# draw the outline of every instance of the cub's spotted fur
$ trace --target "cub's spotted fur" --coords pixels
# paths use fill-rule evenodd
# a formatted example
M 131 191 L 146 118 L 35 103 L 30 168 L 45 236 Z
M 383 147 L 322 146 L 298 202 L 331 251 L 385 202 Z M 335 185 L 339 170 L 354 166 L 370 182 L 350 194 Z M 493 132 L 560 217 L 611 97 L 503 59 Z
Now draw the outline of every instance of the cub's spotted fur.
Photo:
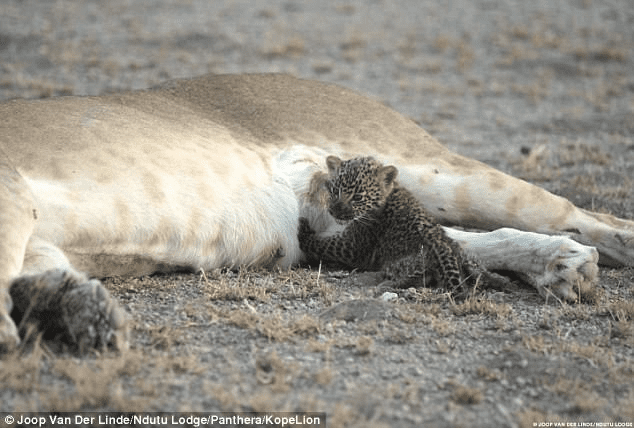
M 393 281 L 397 287 L 421 286 L 435 284 L 455 291 L 464 288 L 466 278 L 474 279 L 478 269 L 475 263 L 466 259 L 458 245 L 446 235 L 444 231 L 421 206 L 410 192 L 395 181 L 398 171 L 394 166 L 384 166 L 371 157 L 358 157 L 345 161 L 330 155 L 327 159 L 329 175 L 326 185 L 330 197 L 328 207 L 330 213 L 339 223 L 347 225 L 344 230 L 332 236 L 319 237 L 311 230 L 307 218 L 300 219 L 299 236 L 300 247 L 308 258 L 340 263 L 349 267 L 370 270 L 382 270 L 387 278 Z

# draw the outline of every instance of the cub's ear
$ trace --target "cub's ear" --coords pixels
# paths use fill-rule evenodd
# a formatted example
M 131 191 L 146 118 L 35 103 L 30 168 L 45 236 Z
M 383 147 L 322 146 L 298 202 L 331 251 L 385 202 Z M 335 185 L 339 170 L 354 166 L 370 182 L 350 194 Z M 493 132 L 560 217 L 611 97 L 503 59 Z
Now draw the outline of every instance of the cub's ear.
M 379 171 L 379 176 L 386 186 L 391 186 L 396 178 L 398 174 L 398 171 L 396 167 L 389 165 L 391 166 L 386 166 L 382 167 Z
M 342 162 L 343 161 L 339 158 L 335 156 L 328 156 L 326 160 L 327 165 L 328 167 L 329 173 L 333 174 L 334 173 L 339 169 Z

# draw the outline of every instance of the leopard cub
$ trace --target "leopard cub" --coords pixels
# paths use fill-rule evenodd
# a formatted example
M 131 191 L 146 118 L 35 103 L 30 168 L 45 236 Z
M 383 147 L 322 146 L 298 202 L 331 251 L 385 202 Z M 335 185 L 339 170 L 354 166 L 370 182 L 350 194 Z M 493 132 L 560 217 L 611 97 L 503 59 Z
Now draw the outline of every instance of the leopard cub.
M 474 262 L 466 258 L 459 247 L 432 218 L 409 191 L 398 184 L 396 179 L 398 172 L 394 166 L 385 166 L 370 157 L 359 157 L 344 161 L 334 156 L 328 156 L 327 163 L 329 172 L 326 184 L 329 196 L 328 211 L 338 223 L 346 225 L 342 231 L 334 235 L 319 237 L 310 227 L 307 219 L 301 217 L 298 234 L 300 247 L 309 260 L 319 260 L 341 264 L 347 267 L 383 272 L 384 276 L 397 287 L 439 286 L 455 292 L 466 291 L 466 281 L 473 283 L 483 270 Z

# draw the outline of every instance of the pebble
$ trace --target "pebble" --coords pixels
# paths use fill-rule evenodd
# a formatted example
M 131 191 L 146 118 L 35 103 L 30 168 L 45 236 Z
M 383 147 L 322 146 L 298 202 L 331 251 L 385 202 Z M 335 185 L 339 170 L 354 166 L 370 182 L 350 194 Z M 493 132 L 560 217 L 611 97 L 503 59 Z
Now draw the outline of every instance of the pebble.
M 395 293 L 391 292 L 385 292 L 381 297 L 382 300 L 386 302 L 388 302 L 396 300 L 398 297 L 399 296 Z
M 418 367 L 410 367 L 407 369 L 407 373 L 411 376 L 417 377 L 422 375 L 423 373 L 423 371 Z

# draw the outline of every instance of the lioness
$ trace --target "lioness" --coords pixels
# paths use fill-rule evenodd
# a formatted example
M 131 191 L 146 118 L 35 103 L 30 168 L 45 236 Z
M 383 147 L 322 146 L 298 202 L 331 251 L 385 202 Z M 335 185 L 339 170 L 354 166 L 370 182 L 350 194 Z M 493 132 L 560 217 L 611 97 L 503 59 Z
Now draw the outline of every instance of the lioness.
M 18 320 L 52 316 L 62 334 L 81 348 L 110 345 L 125 346 L 126 317 L 95 277 L 144 274 L 181 268 L 208 269 L 223 266 L 291 266 L 302 258 L 297 239 L 298 217 L 307 217 L 314 231 L 327 234 L 336 226 L 318 199 L 327 156 L 369 155 L 398 166 L 401 181 L 436 219 L 444 223 L 497 231 L 479 234 L 447 229 L 448 235 L 488 267 L 522 271 L 538 287 L 548 286 L 557 295 L 567 298 L 576 293 L 572 286 L 591 287 L 597 273 L 598 251 L 605 262 L 634 266 L 634 222 L 576 208 L 568 201 L 482 164 L 450 152 L 409 119 L 375 101 L 339 86 L 280 75 L 209 75 L 194 79 L 169 82 L 155 89 L 94 97 L 68 97 L 37 101 L 10 101 L 0 105 L 0 343 L 9 348 L 20 341 L 11 313 Z

